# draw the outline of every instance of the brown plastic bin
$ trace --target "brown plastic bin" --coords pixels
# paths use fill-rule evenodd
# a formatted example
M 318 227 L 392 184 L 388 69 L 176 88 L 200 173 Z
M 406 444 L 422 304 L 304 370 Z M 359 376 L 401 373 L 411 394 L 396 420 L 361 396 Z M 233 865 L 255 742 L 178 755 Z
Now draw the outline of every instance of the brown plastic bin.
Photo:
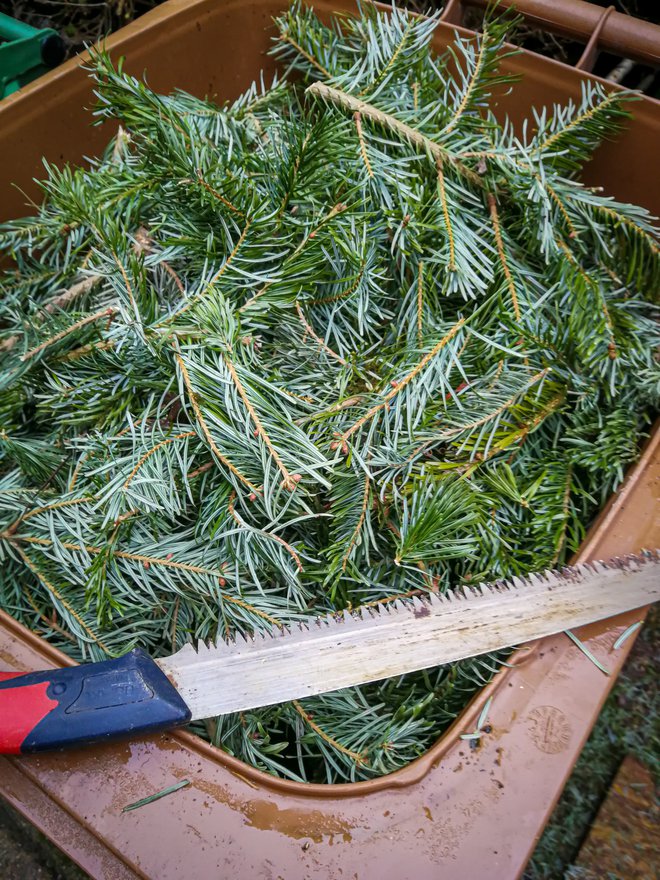
M 154 880 L 225 878 L 347 878 L 471 880 L 482 877 L 506 880 L 520 875 L 633 641 L 614 652 L 614 640 L 641 613 L 634 613 L 583 629 L 579 636 L 612 674 L 608 678 L 563 635 L 547 639 L 516 653 L 513 668 L 505 669 L 468 707 L 459 720 L 425 756 L 395 774 L 368 782 L 330 787 L 286 782 L 261 773 L 186 733 L 61 754 L 0 759 L 0 793 L 95 878 L 110 880 L 139 877 Z M 263 67 L 270 70 L 268 25 L 285 1 L 172 0 L 116 34 L 108 43 L 114 55 L 125 54 L 130 72 L 147 75 L 152 87 L 166 91 L 175 87 L 228 99 L 242 91 Z M 33 176 L 40 176 L 42 154 L 52 162 L 77 161 L 100 150 L 110 137 L 109 128 L 90 128 L 91 89 L 86 75 L 73 60 L 0 104 L 0 218 L 26 213 L 24 192 L 34 194 Z M 600 558 L 660 545 L 657 486 L 660 479 L 660 431 L 655 430 L 638 464 L 585 540 L 579 558 Z M 660 211 L 660 181 L 652 173 L 660 119 L 660 104 L 645 98 L 634 105 L 634 117 L 624 135 L 600 148 L 585 177 L 618 197 Z M 506 60 L 505 67 L 524 76 L 511 95 L 500 97 L 499 110 L 519 120 L 531 107 L 577 97 L 586 74 L 527 52 Z M 0 611 L 0 670 L 28 670 L 72 662 Z M 488 695 L 494 698 L 488 715 L 492 728 L 475 751 L 458 735 L 471 729 Z M 122 813 L 122 807 L 185 779 L 191 784 L 138 810 Z M 313 4 L 323 13 L 354 8 L 348 0 L 319 0 Z M 440 25 L 435 44 L 440 51 L 452 40 L 453 26 Z

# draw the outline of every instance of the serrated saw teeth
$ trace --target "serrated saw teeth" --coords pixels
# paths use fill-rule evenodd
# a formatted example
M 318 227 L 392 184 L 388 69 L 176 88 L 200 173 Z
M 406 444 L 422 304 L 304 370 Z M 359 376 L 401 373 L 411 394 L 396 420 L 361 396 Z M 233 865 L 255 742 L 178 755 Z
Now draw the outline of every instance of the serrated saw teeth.
M 551 570 L 475 584 L 462 584 L 443 593 L 423 593 L 409 598 L 391 597 L 389 601 L 346 609 L 307 620 L 297 620 L 269 631 L 259 630 L 252 633 L 235 631 L 219 644 L 200 642 L 187 645 L 176 656 L 224 651 L 229 653 L 268 645 L 270 641 L 311 640 L 330 634 L 336 629 L 358 632 L 362 626 L 388 626 L 400 616 L 403 621 L 410 616 L 423 617 L 448 614 L 457 611 L 457 604 L 478 607 L 481 601 L 490 604 L 499 597 L 503 600 L 514 602 L 528 594 L 530 598 L 546 593 L 578 586 L 593 579 L 617 572 L 635 572 L 660 562 L 660 551 L 655 550 L 616 558 L 607 562 L 595 561 L 565 567 L 559 570 Z

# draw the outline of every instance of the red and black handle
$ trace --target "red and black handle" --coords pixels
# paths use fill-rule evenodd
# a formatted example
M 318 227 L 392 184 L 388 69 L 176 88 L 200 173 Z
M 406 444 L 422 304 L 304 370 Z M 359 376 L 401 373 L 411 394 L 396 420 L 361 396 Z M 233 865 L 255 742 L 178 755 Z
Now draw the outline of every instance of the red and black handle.
M 0 673 L 0 753 L 25 754 L 91 743 L 105 742 L 137 734 L 148 734 L 186 724 L 191 716 L 189 708 L 157 664 L 144 651 L 137 649 L 118 659 L 74 667 L 29 673 Z

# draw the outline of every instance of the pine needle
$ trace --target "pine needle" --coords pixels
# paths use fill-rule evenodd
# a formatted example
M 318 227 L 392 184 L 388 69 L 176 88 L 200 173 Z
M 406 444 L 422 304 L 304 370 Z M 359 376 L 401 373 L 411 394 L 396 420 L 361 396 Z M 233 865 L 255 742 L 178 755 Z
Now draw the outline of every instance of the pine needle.
M 186 779 L 146 797 L 127 805 L 122 808 L 123 813 L 138 809 L 191 785 L 191 781 Z

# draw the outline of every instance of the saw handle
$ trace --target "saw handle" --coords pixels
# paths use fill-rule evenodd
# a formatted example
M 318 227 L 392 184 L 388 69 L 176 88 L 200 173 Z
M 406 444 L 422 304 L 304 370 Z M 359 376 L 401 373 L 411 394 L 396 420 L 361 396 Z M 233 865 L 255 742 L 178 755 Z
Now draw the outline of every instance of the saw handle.
M 147 734 L 186 724 L 191 716 L 189 708 L 157 664 L 142 650 L 136 649 L 120 658 L 80 666 L 25 673 L 0 673 L 0 754 L 25 754 L 113 740 L 137 734 Z

